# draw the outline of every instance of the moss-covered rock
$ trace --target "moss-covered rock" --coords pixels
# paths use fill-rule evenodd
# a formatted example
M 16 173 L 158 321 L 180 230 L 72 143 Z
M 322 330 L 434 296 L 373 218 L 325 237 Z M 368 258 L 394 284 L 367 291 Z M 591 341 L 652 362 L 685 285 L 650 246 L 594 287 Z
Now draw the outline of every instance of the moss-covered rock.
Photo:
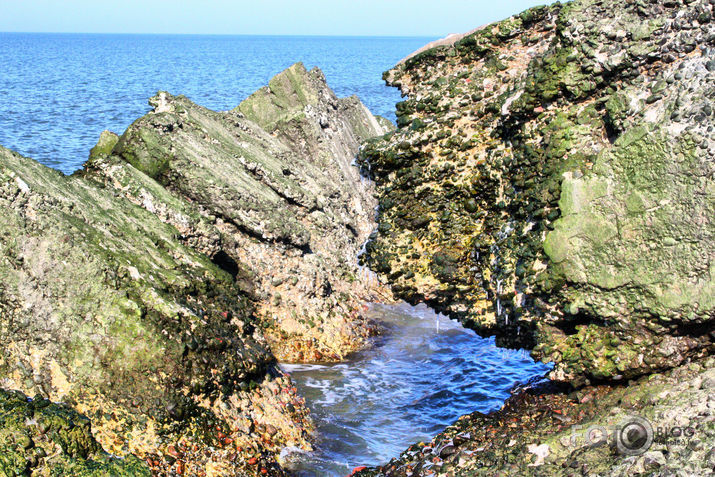
M 121 137 L 105 130 L 84 169 L 68 177 L 0 147 L 0 386 L 67 403 L 92 419 L 95 438 L 112 454 L 141 456 L 154 474 L 219 475 L 283 475 L 277 460 L 282 447 L 306 446 L 310 425 L 304 403 L 295 396 L 289 381 L 276 367 L 276 356 L 305 361 L 336 359 L 363 345 L 374 329 L 361 314 L 361 303 L 375 289 L 358 270 L 356 255 L 374 226 L 372 187 L 351 164 L 360 142 L 391 129 L 385 120 L 373 117 L 357 98 L 336 98 L 318 69 L 309 72 L 299 63 L 282 73 L 233 112 L 214 112 L 163 91 L 149 101 L 155 110 L 134 122 Z M 87 459 L 102 452 L 85 427 L 67 445 L 71 456 Z M 113 460 L 95 464 L 65 459 L 52 464 L 54 474 L 82 473 L 89 467 L 112 473 Z M 25 454 L 8 453 L 0 465 L 26 470 Z M 268 426 L 274 430 L 268 437 L 262 430 Z
M 0 152 L 0 193 L 2 249 L 0 256 L 0 327 L 1 331 L 0 376 L 1 386 L 69 403 L 94 420 L 96 436 L 109 452 L 124 455 L 158 450 L 167 441 L 196 438 L 194 429 L 209 428 L 233 413 L 240 414 L 239 406 L 228 406 L 226 416 L 213 412 L 210 403 L 227 399 L 253 380 L 260 380 L 276 363 L 261 337 L 253 337 L 255 318 L 247 291 L 229 274 L 178 240 L 177 230 L 148 211 L 79 176 L 68 177 L 2 148 Z
M 150 476 L 151 472 L 145 463 L 133 456 L 122 458 L 114 457 L 104 452 L 92 435 L 90 422 L 88 418 L 63 405 L 56 404 L 39 397 L 32 401 L 19 392 L 7 392 L 0 389 L 0 476 L 7 477 L 34 475 L 62 476 L 73 475 L 85 477 L 122 476 Z
M 369 296 L 371 285 L 358 272 L 356 253 L 374 226 L 371 189 L 351 164 L 360 142 L 389 129 L 384 120 L 373 117 L 357 98 L 338 99 L 329 89 L 321 72 L 297 65 L 278 76 L 259 94 L 292 113 L 275 119 L 269 104 L 251 109 L 258 124 L 239 111 L 218 113 L 162 92 L 149 101 L 155 110 L 133 123 L 121 137 L 104 131 L 83 170 L 68 177 L 0 147 L 0 387 L 67 403 L 92 419 L 94 436 L 107 452 L 123 456 L 134 454 L 145 460 L 154 474 L 219 475 L 283 474 L 276 460 L 285 446 L 307 446 L 308 412 L 276 365 L 275 354 L 302 360 L 335 359 L 361 346 L 373 328 L 358 314 L 360 300 Z M 84 458 L 101 452 L 96 442 L 88 440 L 70 452 Z M 59 473 L 83 472 L 80 462 L 67 460 Z M 27 465 L 15 454 L 7 454 L 3 466 Z M 267 426 L 275 430 L 268 437 L 258 430 Z
M 391 135 L 363 146 L 360 162 L 377 182 L 381 205 L 379 234 L 367 248 L 366 262 L 389 279 L 399 295 L 411 301 L 425 301 L 485 335 L 496 335 L 498 345 L 531 348 L 536 358 L 556 363 L 552 378 L 579 384 L 603 380 L 620 380 L 664 369 L 712 351 L 715 309 L 711 263 L 715 255 L 713 193 L 712 74 L 708 71 L 714 30 L 709 2 L 619 2 L 607 0 L 581 0 L 536 8 L 411 57 L 384 75 L 389 84 L 399 87 L 408 98 L 397 107 L 404 126 Z M 420 128 L 409 126 L 419 119 Z
M 360 142 L 387 132 L 392 126 L 373 116 L 356 97 L 336 98 L 319 69 L 308 71 L 299 63 L 285 70 L 231 112 L 214 112 L 193 103 L 186 98 L 162 92 L 149 101 L 155 110 L 134 122 L 120 138 L 110 154 L 90 159 L 85 176 L 102 182 L 182 231 L 182 240 L 206 254 L 229 273 L 237 275 L 239 262 L 249 270 L 260 317 L 258 325 L 266 334 L 275 355 L 284 360 L 301 361 L 335 360 L 362 346 L 373 328 L 362 316 L 361 302 L 373 293 L 355 258 L 375 225 L 373 187 L 352 164 Z

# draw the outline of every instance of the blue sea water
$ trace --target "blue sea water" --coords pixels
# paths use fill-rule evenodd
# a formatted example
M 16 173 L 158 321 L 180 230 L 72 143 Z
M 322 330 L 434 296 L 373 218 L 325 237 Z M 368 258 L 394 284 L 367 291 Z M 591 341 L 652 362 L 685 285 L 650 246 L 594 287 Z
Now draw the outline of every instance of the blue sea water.
M 394 120 L 394 105 L 399 99 L 399 91 L 385 86 L 381 78 L 382 72 L 394 66 L 398 61 L 434 38 L 285 37 L 265 36 L 139 35 L 56 34 L 0 33 L 0 144 L 67 173 L 80 169 L 102 130 L 108 129 L 121 134 L 132 122 L 150 110 L 146 100 L 160 90 L 185 95 L 200 105 L 216 110 L 230 110 L 257 89 L 267 84 L 270 78 L 297 61 L 301 61 L 309 68 L 317 65 L 324 71 L 329 84 L 339 96 L 358 95 L 372 112 Z
M 410 445 L 421 440 L 427 442 L 461 416 L 475 411 L 488 412 L 500 408 L 514 386 L 543 375 L 552 368 L 542 363 L 535 363 L 526 352 L 497 348 L 493 339 L 481 338 L 455 321 L 436 314 L 424 305 L 414 307 L 404 303 L 395 305 L 372 305 L 370 312 L 372 318 L 381 322 L 388 332 L 369 349 L 355 353 L 347 362 L 321 365 L 281 365 L 291 375 L 301 395 L 305 397 L 316 423 L 318 433 L 315 452 L 284 451 L 286 466 L 297 477 L 338 477 L 347 475 L 357 466 L 382 464 L 397 456 Z

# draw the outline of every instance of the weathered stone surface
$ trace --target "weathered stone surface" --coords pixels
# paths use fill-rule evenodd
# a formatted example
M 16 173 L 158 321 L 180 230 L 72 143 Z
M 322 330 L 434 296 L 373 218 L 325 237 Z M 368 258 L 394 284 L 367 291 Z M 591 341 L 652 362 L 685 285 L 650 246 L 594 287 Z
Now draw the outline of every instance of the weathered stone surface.
M 93 420 L 95 436 L 107 451 L 117 454 L 156 455 L 155 467 L 174 466 L 167 458 L 167 445 L 178 442 L 204 447 L 216 444 L 215 427 L 219 426 L 236 441 L 250 439 L 250 434 L 236 428 L 244 419 L 262 419 L 254 406 L 274 399 L 268 384 L 290 387 L 285 377 L 276 377 L 275 361 L 258 329 L 247 286 L 180 241 L 177 230 L 146 210 L 77 175 L 68 177 L 5 149 L 0 149 L 0 192 L 2 251 L 0 258 L 0 386 L 68 403 Z M 282 444 L 304 445 L 301 420 L 305 410 L 298 406 L 295 413 L 282 416 L 296 421 L 285 425 Z M 211 455 L 184 464 L 201 468 Z M 214 455 L 219 462 L 231 453 L 220 449 Z M 257 396 L 247 388 L 256 387 Z
M 162 219 L 182 230 L 182 240 L 201 250 L 230 272 L 234 262 L 245 264 L 251 272 L 262 324 L 274 352 L 281 359 L 303 361 L 335 360 L 362 346 L 372 327 L 362 317 L 361 300 L 373 293 L 357 266 L 356 255 L 374 227 L 374 206 L 371 183 L 360 180 L 358 170 L 352 164 L 360 142 L 388 131 L 388 122 L 374 118 L 356 97 L 339 99 L 329 88 L 320 70 L 307 71 L 298 63 L 272 79 L 269 85 L 248 98 L 232 112 L 214 112 L 196 105 L 185 98 L 162 93 L 150 100 L 155 110 L 134 123 L 118 140 L 111 153 L 91 158 L 86 174 L 117 188 L 132 201 L 158 214 Z M 131 168 L 145 173 L 138 176 Z
M 715 136 L 712 125 L 713 74 L 708 67 L 715 49 L 712 4 L 706 1 L 634 2 L 579 0 L 568 4 L 536 8 L 411 57 L 384 75 L 389 84 L 399 87 L 409 98 L 397 107 L 399 131 L 367 143 L 361 153 L 361 165 L 377 181 L 380 199 L 379 232 L 367 248 L 369 265 L 390 280 L 397 295 L 413 302 L 425 301 L 485 335 L 496 335 L 499 345 L 531 348 L 536 358 L 556 363 L 552 378 L 577 384 L 595 381 L 626 379 L 672 367 L 713 350 L 715 229 L 714 172 Z
M 136 121 L 121 137 L 104 131 L 84 170 L 68 177 L 0 147 L 0 387 L 67 403 L 93 420 L 93 435 L 105 450 L 115 455 L 139 455 L 156 475 L 283 475 L 276 458 L 285 446 L 309 447 L 307 410 L 288 379 L 276 367 L 275 355 L 303 360 L 336 359 L 361 346 L 372 328 L 361 316 L 360 302 L 377 290 L 359 272 L 355 257 L 373 226 L 374 205 L 371 190 L 351 164 L 360 142 L 388 130 L 386 122 L 374 118 L 356 98 L 337 99 L 327 86 L 321 72 L 294 65 L 244 104 L 255 104 L 259 96 L 280 105 L 291 114 L 277 117 L 268 105 L 258 124 L 239 111 L 216 113 L 164 92 L 151 99 L 154 111 Z M 52 472 L 66 463 L 82 471 L 83 461 L 40 459 L 36 472 Z M 101 447 L 88 439 L 81 458 L 100 456 Z M 23 410 L 15 405 L 9 419 L 16 419 Z M 104 459 L 99 465 L 122 467 L 114 461 Z

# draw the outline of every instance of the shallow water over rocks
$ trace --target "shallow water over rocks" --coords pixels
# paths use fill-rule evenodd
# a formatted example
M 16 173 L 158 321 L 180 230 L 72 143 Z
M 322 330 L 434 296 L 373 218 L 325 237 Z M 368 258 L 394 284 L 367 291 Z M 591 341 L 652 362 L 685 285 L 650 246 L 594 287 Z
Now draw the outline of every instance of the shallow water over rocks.
M 499 408 L 515 385 L 544 374 L 550 368 L 540 363 L 534 363 L 526 352 L 498 349 L 493 340 L 480 338 L 472 331 L 422 305 L 416 307 L 400 305 L 372 305 L 371 312 L 374 318 L 381 321 L 388 331 L 371 349 L 357 353 L 348 362 L 325 365 L 282 365 L 283 370 L 290 374 L 312 411 L 319 432 L 314 453 L 287 453 L 288 466 L 299 476 L 339 476 L 349 474 L 355 466 L 381 464 L 396 456 L 412 443 L 430 438 L 461 416 L 476 411 L 486 412 Z

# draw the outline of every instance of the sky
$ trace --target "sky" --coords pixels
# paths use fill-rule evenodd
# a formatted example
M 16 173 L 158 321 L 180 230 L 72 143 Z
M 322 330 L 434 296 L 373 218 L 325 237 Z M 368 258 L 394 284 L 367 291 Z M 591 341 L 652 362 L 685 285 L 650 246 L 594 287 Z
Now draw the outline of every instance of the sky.
M 450 33 L 466 32 L 486 23 L 502 19 L 533 6 L 552 2 L 549 0 L 273 0 L 0 0 L 0 32 L 120 33 L 287 35 L 385 36 L 409 36 L 442 37 Z

